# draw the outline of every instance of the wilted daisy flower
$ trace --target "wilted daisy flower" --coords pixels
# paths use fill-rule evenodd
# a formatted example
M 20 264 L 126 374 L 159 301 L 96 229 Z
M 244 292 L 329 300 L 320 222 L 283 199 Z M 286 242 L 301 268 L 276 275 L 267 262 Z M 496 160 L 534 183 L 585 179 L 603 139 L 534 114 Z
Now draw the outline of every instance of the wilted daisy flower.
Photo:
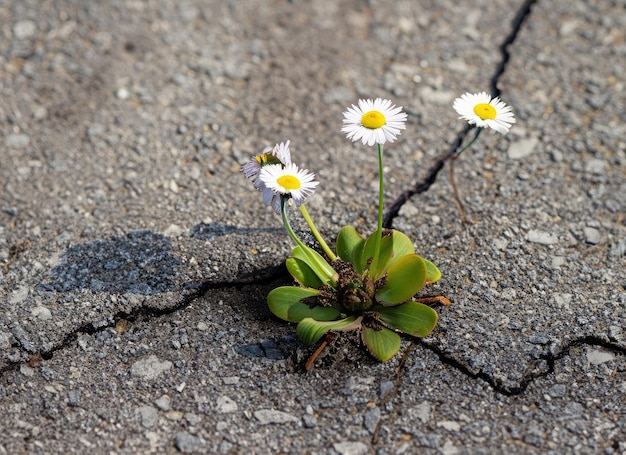
M 296 164 L 291 163 L 285 166 L 277 164 L 269 165 L 262 168 L 258 179 L 264 184 L 267 189 L 272 191 L 276 195 L 290 195 L 294 200 L 297 206 L 301 205 L 304 199 L 312 195 L 319 182 L 314 181 L 314 174 L 306 170 L 299 170 Z M 266 199 L 266 193 L 264 192 L 263 197 L 266 204 L 272 203 Z
M 512 124 L 516 122 L 511 106 L 508 106 L 497 97 L 492 98 L 485 91 L 477 94 L 466 93 L 455 100 L 453 106 L 462 119 L 481 128 L 489 127 L 503 134 L 507 133 Z
M 263 151 L 261 155 L 256 156 L 243 165 L 241 169 L 245 177 L 249 179 L 257 177 L 262 167 L 269 164 L 281 164 L 286 165 L 291 163 L 291 157 L 289 148 L 290 140 L 285 143 L 276 144 L 274 148 L 270 147 L 266 147 Z
M 347 133 L 347 138 L 353 141 L 363 140 L 361 141 L 369 146 L 376 144 L 384 144 L 386 141 L 393 142 L 402 129 L 405 129 L 405 124 L 407 115 L 403 112 L 401 107 L 397 107 L 389 100 L 378 98 L 374 100 L 369 99 L 358 101 L 358 106 L 353 105 L 346 110 L 343 114 L 344 116 L 342 132 Z

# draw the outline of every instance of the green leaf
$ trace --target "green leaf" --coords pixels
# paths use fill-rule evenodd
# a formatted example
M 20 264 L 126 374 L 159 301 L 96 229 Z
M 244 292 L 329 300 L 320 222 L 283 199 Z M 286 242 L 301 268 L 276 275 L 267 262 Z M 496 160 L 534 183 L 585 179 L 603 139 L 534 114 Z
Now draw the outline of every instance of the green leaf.
M 438 315 L 436 311 L 428 306 L 418 302 L 409 301 L 401 305 L 392 307 L 385 307 L 378 309 L 380 319 L 386 324 L 414 336 L 423 337 L 428 335 L 436 325 L 438 320 Z
M 424 261 L 426 265 L 426 278 L 427 284 L 431 284 L 437 281 L 441 278 L 442 275 L 440 271 L 436 265 L 429 261 L 425 259 L 424 260 Z
M 360 259 L 365 241 L 363 237 L 358 233 L 354 227 L 350 226 L 344 226 L 339 232 L 336 243 L 336 251 L 338 256 L 343 260 L 352 263 L 356 269 L 360 266 Z M 359 273 L 363 273 L 363 269 L 360 270 L 355 270 Z
M 383 305 L 392 305 L 401 303 L 407 301 L 419 291 L 424 286 L 426 278 L 426 265 L 424 261 L 420 256 L 413 254 L 409 254 L 398 260 L 388 269 L 385 286 L 376 293 L 376 300 Z
M 370 268 L 369 269 L 369 277 L 375 281 L 381 276 L 392 256 L 393 246 L 393 238 L 391 233 L 383 234 L 380 245 L 380 250 L 375 270 L 369 264 L 375 255 L 376 231 L 371 234 L 365 242 L 362 255 L 360 260 L 360 264 L 363 270 Z
M 363 327 L 361 333 L 363 341 L 371 355 L 381 362 L 384 362 L 390 359 L 397 353 L 400 348 L 401 342 L 400 336 L 396 333 L 389 329 L 384 327 L 380 330 L 376 330 L 368 327 Z
M 292 256 L 306 263 L 317 276 L 323 284 L 335 284 L 336 280 L 336 272 L 321 255 L 311 248 L 304 246 L 304 248 L 297 246 L 292 251 Z
M 323 321 L 333 320 L 339 316 L 339 312 L 336 308 L 316 306 L 312 308 L 301 300 L 307 298 L 316 296 L 319 292 L 314 289 L 309 289 L 291 286 L 285 286 L 276 288 L 269 293 L 267 298 L 270 311 L 276 316 L 284 320 L 292 322 L 300 322 L 302 319 L 311 317 Z
M 303 286 L 318 289 L 322 286 L 322 282 L 316 274 L 306 262 L 297 258 L 291 257 L 286 260 L 286 266 L 290 274 Z
M 386 264 L 385 270 L 387 269 L 396 262 L 403 257 L 410 254 L 414 254 L 415 252 L 414 246 L 410 238 L 403 233 L 394 229 L 392 235 L 393 246 L 392 251 L 392 255 L 390 261 Z
M 357 320 L 357 316 L 352 316 L 347 318 L 335 321 L 320 321 L 313 318 L 306 318 L 300 321 L 296 329 L 299 337 L 304 344 L 312 344 L 316 342 L 330 330 L 341 330 L 353 324 Z

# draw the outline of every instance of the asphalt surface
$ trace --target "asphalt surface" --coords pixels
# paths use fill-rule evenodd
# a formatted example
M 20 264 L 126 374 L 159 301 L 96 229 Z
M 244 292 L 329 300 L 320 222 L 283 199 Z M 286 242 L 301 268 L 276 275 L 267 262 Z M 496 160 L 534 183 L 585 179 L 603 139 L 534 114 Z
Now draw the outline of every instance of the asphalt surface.
M 496 0 L 454 1 L 261 0 L 145 1 L 0 0 L 0 417 L 0 453 L 227 453 L 624 454 L 626 447 L 626 8 L 624 1 L 565 2 Z M 409 114 L 407 127 L 396 143 L 385 146 L 385 195 L 388 206 L 423 180 L 431 166 L 465 131 L 451 104 L 462 93 L 497 90 L 518 117 L 508 136 L 488 132 L 455 162 L 456 181 L 469 223 L 461 223 L 445 165 L 428 189 L 409 198 L 390 222 L 413 239 L 418 252 L 438 265 L 444 277 L 427 291 L 448 297 L 453 305 L 439 308 L 440 324 L 423 340 L 403 339 L 401 353 L 385 365 L 373 361 L 352 335 L 342 336 L 328 348 L 308 374 L 302 366 L 314 349 L 299 343 L 293 326 L 271 316 L 264 298 L 273 287 L 291 282 L 283 264 L 292 246 L 278 219 L 239 171 L 240 165 L 270 144 L 290 140 L 294 160 L 317 174 L 321 184 L 306 206 L 328 240 L 348 223 L 367 233 L 376 227 L 377 156 L 361 144 L 351 144 L 340 131 L 343 110 L 360 98 L 387 97 Z

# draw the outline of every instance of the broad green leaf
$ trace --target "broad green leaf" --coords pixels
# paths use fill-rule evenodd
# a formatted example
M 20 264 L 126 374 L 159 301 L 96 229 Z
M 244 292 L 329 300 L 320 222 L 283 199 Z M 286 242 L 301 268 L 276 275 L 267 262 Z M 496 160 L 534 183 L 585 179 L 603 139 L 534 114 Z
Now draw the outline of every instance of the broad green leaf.
M 414 246 L 411 240 L 403 233 L 394 229 L 392 235 L 393 246 L 392 251 L 392 255 L 390 261 L 386 265 L 385 269 L 387 269 L 396 262 L 403 257 L 409 254 L 415 254 Z
M 353 324 L 357 320 L 357 316 L 352 316 L 347 318 L 335 321 L 324 321 L 316 320 L 313 318 L 306 318 L 300 321 L 296 328 L 298 336 L 303 343 L 308 344 L 312 344 L 318 341 L 324 334 L 330 330 L 341 330 Z
M 425 259 L 424 260 L 424 261 L 426 265 L 426 284 L 431 284 L 439 280 L 442 276 L 440 271 L 437 266 L 431 262 Z
M 330 284 L 332 285 L 336 283 L 336 272 L 321 255 L 311 248 L 304 246 L 304 248 L 297 246 L 292 251 L 292 256 L 306 263 L 324 284 Z
M 358 233 L 354 227 L 350 226 L 344 226 L 339 232 L 336 243 L 336 251 L 338 256 L 343 260 L 352 263 L 356 269 L 360 266 L 360 259 L 365 241 L 363 237 Z M 355 270 L 359 273 L 363 273 L 363 269 L 360 270 Z
M 290 274 L 303 286 L 318 289 L 322 286 L 322 282 L 316 274 L 307 263 L 297 258 L 291 257 L 286 260 L 286 266 Z
M 368 327 L 363 327 L 361 333 L 363 341 L 371 355 L 381 362 L 384 362 L 390 359 L 397 353 L 400 348 L 401 342 L 400 336 L 396 333 L 389 329 L 384 327 L 380 330 L 376 330 Z
M 362 255 L 360 260 L 362 269 L 369 269 L 369 277 L 375 281 L 381 276 L 392 256 L 393 244 L 393 237 L 391 233 L 385 234 L 384 232 L 381 240 L 378 261 L 374 269 L 369 263 L 371 263 L 375 254 L 376 242 L 376 231 L 371 234 L 365 242 Z
M 389 305 L 398 304 L 407 301 L 419 291 L 424 286 L 426 278 L 426 265 L 423 259 L 419 255 L 411 254 L 405 256 L 397 261 L 388 269 L 385 286 L 376 293 L 376 300 L 383 305 Z
M 401 305 L 392 307 L 385 307 L 378 309 L 380 319 L 385 323 L 406 333 L 414 336 L 423 337 L 429 334 L 436 325 L 438 320 L 438 316 L 435 310 L 428 306 L 418 302 L 410 301 Z
M 284 320 L 292 322 L 299 322 L 303 319 L 309 317 L 324 321 L 332 320 L 338 317 L 340 313 L 337 309 L 330 307 L 326 307 L 316 306 L 312 308 L 301 300 L 307 298 L 316 296 L 319 292 L 314 289 L 309 289 L 290 286 L 277 287 L 269 293 L 267 298 L 269 307 L 271 312 L 278 317 Z

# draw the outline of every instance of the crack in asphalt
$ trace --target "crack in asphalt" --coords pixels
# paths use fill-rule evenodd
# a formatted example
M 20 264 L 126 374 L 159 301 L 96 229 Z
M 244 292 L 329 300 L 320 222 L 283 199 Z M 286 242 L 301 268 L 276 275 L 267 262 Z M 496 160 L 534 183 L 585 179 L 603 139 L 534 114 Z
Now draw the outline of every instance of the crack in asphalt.
M 445 163 L 454 157 L 455 153 L 463 143 L 468 134 L 475 127 L 466 123 L 464 129 L 460 131 L 448 150 L 447 150 L 434 159 L 423 177 L 415 183 L 413 187 L 403 192 L 389 207 L 386 211 L 383 218 L 383 226 L 388 229 L 392 228 L 393 220 L 398 214 L 402 206 L 414 196 L 426 192 L 436 180 L 438 173 L 443 167 Z M 514 43 L 525 21 L 531 13 L 532 5 L 538 0 L 525 0 L 517 12 L 511 23 L 511 31 L 505 38 L 498 48 L 501 55 L 501 59 L 490 79 L 490 92 L 492 97 L 500 96 L 501 92 L 498 87 L 498 83 L 505 71 L 510 57 L 509 47 Z

